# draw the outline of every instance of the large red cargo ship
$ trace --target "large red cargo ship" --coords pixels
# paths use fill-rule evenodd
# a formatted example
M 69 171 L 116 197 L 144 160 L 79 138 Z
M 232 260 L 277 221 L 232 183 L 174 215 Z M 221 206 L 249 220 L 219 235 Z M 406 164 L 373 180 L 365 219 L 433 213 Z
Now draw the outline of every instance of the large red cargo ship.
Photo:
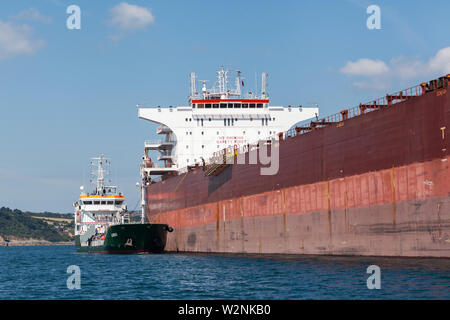
M 146 153 L 142 167 L 143 185 L 143 207 L 150 222 L 169 224 L 175 231 L 168 235 L 166 249 L 170 251 L 246 253 L 396 256 L 423 257 L 450 257 L 450 177 L 448 147 L 450 136 L 450 98 L 448 85 L 450 74 L 414 87 L 338 113 L 320 120 L 316 117 L 306 125 L 297 126 L 286 132 L 276 132 L 276 139 L 258 139 L 279 148 L 279 167 L 276 175 L 261 175 L 262 163 L 249 164 L 253 147 L 241 149 L 246 140 L 225 150 L 234 159 L 234 163 L 217 164 L 198 159 L 182 170 L 167 151 L 167 143 L 177 141 L 178 151 L 182 150 L 178 133 L 167 127 L 158 128 L 159 132 L 171 132 L 165 142 L 160 142 L 156 147 L 167 162 L 165 168 L 156 168 Z M 195 116 L 195 112 L 211 99 L 220 104 L 227 102 L 229 96 L 212 96 L 203 88 L 204 99 L 195 99 L 195 83 L 191 87 L 190 112 L 194 113 L 193 123 L 208 122 L 208 115 Z M 163 124 L 162 118 L 153 118 L 140 109 L 139 117 Z M 238 152 L 245 152 L 245 164 L 235 164 Z M 161 175 L 160 182 L 149 178 L 153 174 Z M 190 120 L 183 116 L 183 121 L 189 124 Z M 262 104 L 262 109 L 271 107 Z

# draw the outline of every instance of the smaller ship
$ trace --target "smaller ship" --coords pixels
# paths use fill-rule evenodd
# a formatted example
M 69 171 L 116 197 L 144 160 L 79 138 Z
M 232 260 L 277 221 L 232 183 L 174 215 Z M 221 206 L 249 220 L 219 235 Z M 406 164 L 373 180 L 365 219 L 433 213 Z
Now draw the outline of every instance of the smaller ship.
M 125 202 L 125 198 L 123 194 L 119 192 L 117 187 L 105 185 L 105 176 L 110 172 L 104 168 L 110 165 L 110 161 L 102 155 L 97 158 L 92 158 L 91 165 L 97 168 L 91 172 L 92 176 L 97 177 L 95 190 L 88 194 L 84 192 L 84 187 L 80 186 L 81 194 L 79 200 L 74 203 L 75 210 L 74 214 L 75 228 L 75 244 L 78 252 L 105 253 L 159 253 L 163 252 L 166 244 L 167 232 L 171 232 L 174 230 L 166 224 L 156 224 L 144 223 L 144 217 L 142 214 L 140 223 L 132 223 Z M 93 178 L 90 182 L 94 182 Z

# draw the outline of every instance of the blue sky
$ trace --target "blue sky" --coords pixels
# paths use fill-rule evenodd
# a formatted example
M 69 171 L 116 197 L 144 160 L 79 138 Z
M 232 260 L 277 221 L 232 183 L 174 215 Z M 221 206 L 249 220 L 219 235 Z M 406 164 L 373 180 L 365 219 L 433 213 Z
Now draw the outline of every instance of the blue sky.
M 319 103 L 321 117 L 450 72 L 449 1 L 433 1 L 433 5 L 424 1 L 200 1 L 106 1 L 20 0 L 0 2 L 0 205 L 32 211 L 72 212 L 72 204 L 79 195 L 79 185 L 88 185 L 88 159 L 103 153 L 112 159 L 112 178 L 128 198 L 128 207 L 134 210 L 139 196 L 135 184 L 139 179 L 139 166 L 144 140 L 155 138 L 156 126 L 137 118 L 136 103 L 148 102 L 150 106 L 185 105 L 189 91 L 189 73 L 195 71 L 200 79 L 214 80 L 216 70 L 221 64 L 232 70 L 240 69 L 244 75 L 246 88 L 254 89 L 254 73 L 267 72 L 271 104 L 279 105 Z M 66 7 L 76 3 L 81 9 L 81 30 L 66 29 Z M 368 30 L 366 8 L 373 3 L 381 8 L 381 30 Z

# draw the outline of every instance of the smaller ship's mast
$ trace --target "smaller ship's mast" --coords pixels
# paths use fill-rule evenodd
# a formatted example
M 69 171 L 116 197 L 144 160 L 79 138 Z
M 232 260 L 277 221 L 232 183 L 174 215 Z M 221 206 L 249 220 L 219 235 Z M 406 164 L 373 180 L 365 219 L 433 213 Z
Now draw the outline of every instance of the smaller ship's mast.
M 95 194 L 103 194 L 109 192 L 116 192 L 117 186 L 109 186 L 105 184 L 105 176 L 110 174 L 109 170 L 104 168 L 110 165 L 110 160 L 102 154 L 100 157 L 95 158 L 91 158 L 91 165 L 97 169 L 91 171 L 91 183 L 96 184 Z M 107 183 L 112 182 L 108 178 Z M 94 181 L 95 176 L 97 179 Z

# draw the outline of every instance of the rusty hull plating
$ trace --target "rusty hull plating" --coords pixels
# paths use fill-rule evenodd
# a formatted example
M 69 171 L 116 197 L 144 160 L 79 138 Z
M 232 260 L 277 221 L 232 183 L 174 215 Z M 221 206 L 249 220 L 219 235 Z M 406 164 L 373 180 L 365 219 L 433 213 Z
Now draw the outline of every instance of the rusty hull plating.
M 277 175 L 269 176 L 260 175 L 260 165 L 227 165 L 219 175 L 205 175 L 200 167 L 176 176 L 168 176 L 161 182 L 151 184 L 146 187 L 146 211 L 149 221 L 167 224 L 175 229 L 167 238 L 166 251 L 302 254 L 397 256 L 424 257 L 450 257 L 450 175 L 448 149 L 450 122 L 450 98 L 448 85 L 449 75 L 356 107 L 280 134 L 280 167 Z

